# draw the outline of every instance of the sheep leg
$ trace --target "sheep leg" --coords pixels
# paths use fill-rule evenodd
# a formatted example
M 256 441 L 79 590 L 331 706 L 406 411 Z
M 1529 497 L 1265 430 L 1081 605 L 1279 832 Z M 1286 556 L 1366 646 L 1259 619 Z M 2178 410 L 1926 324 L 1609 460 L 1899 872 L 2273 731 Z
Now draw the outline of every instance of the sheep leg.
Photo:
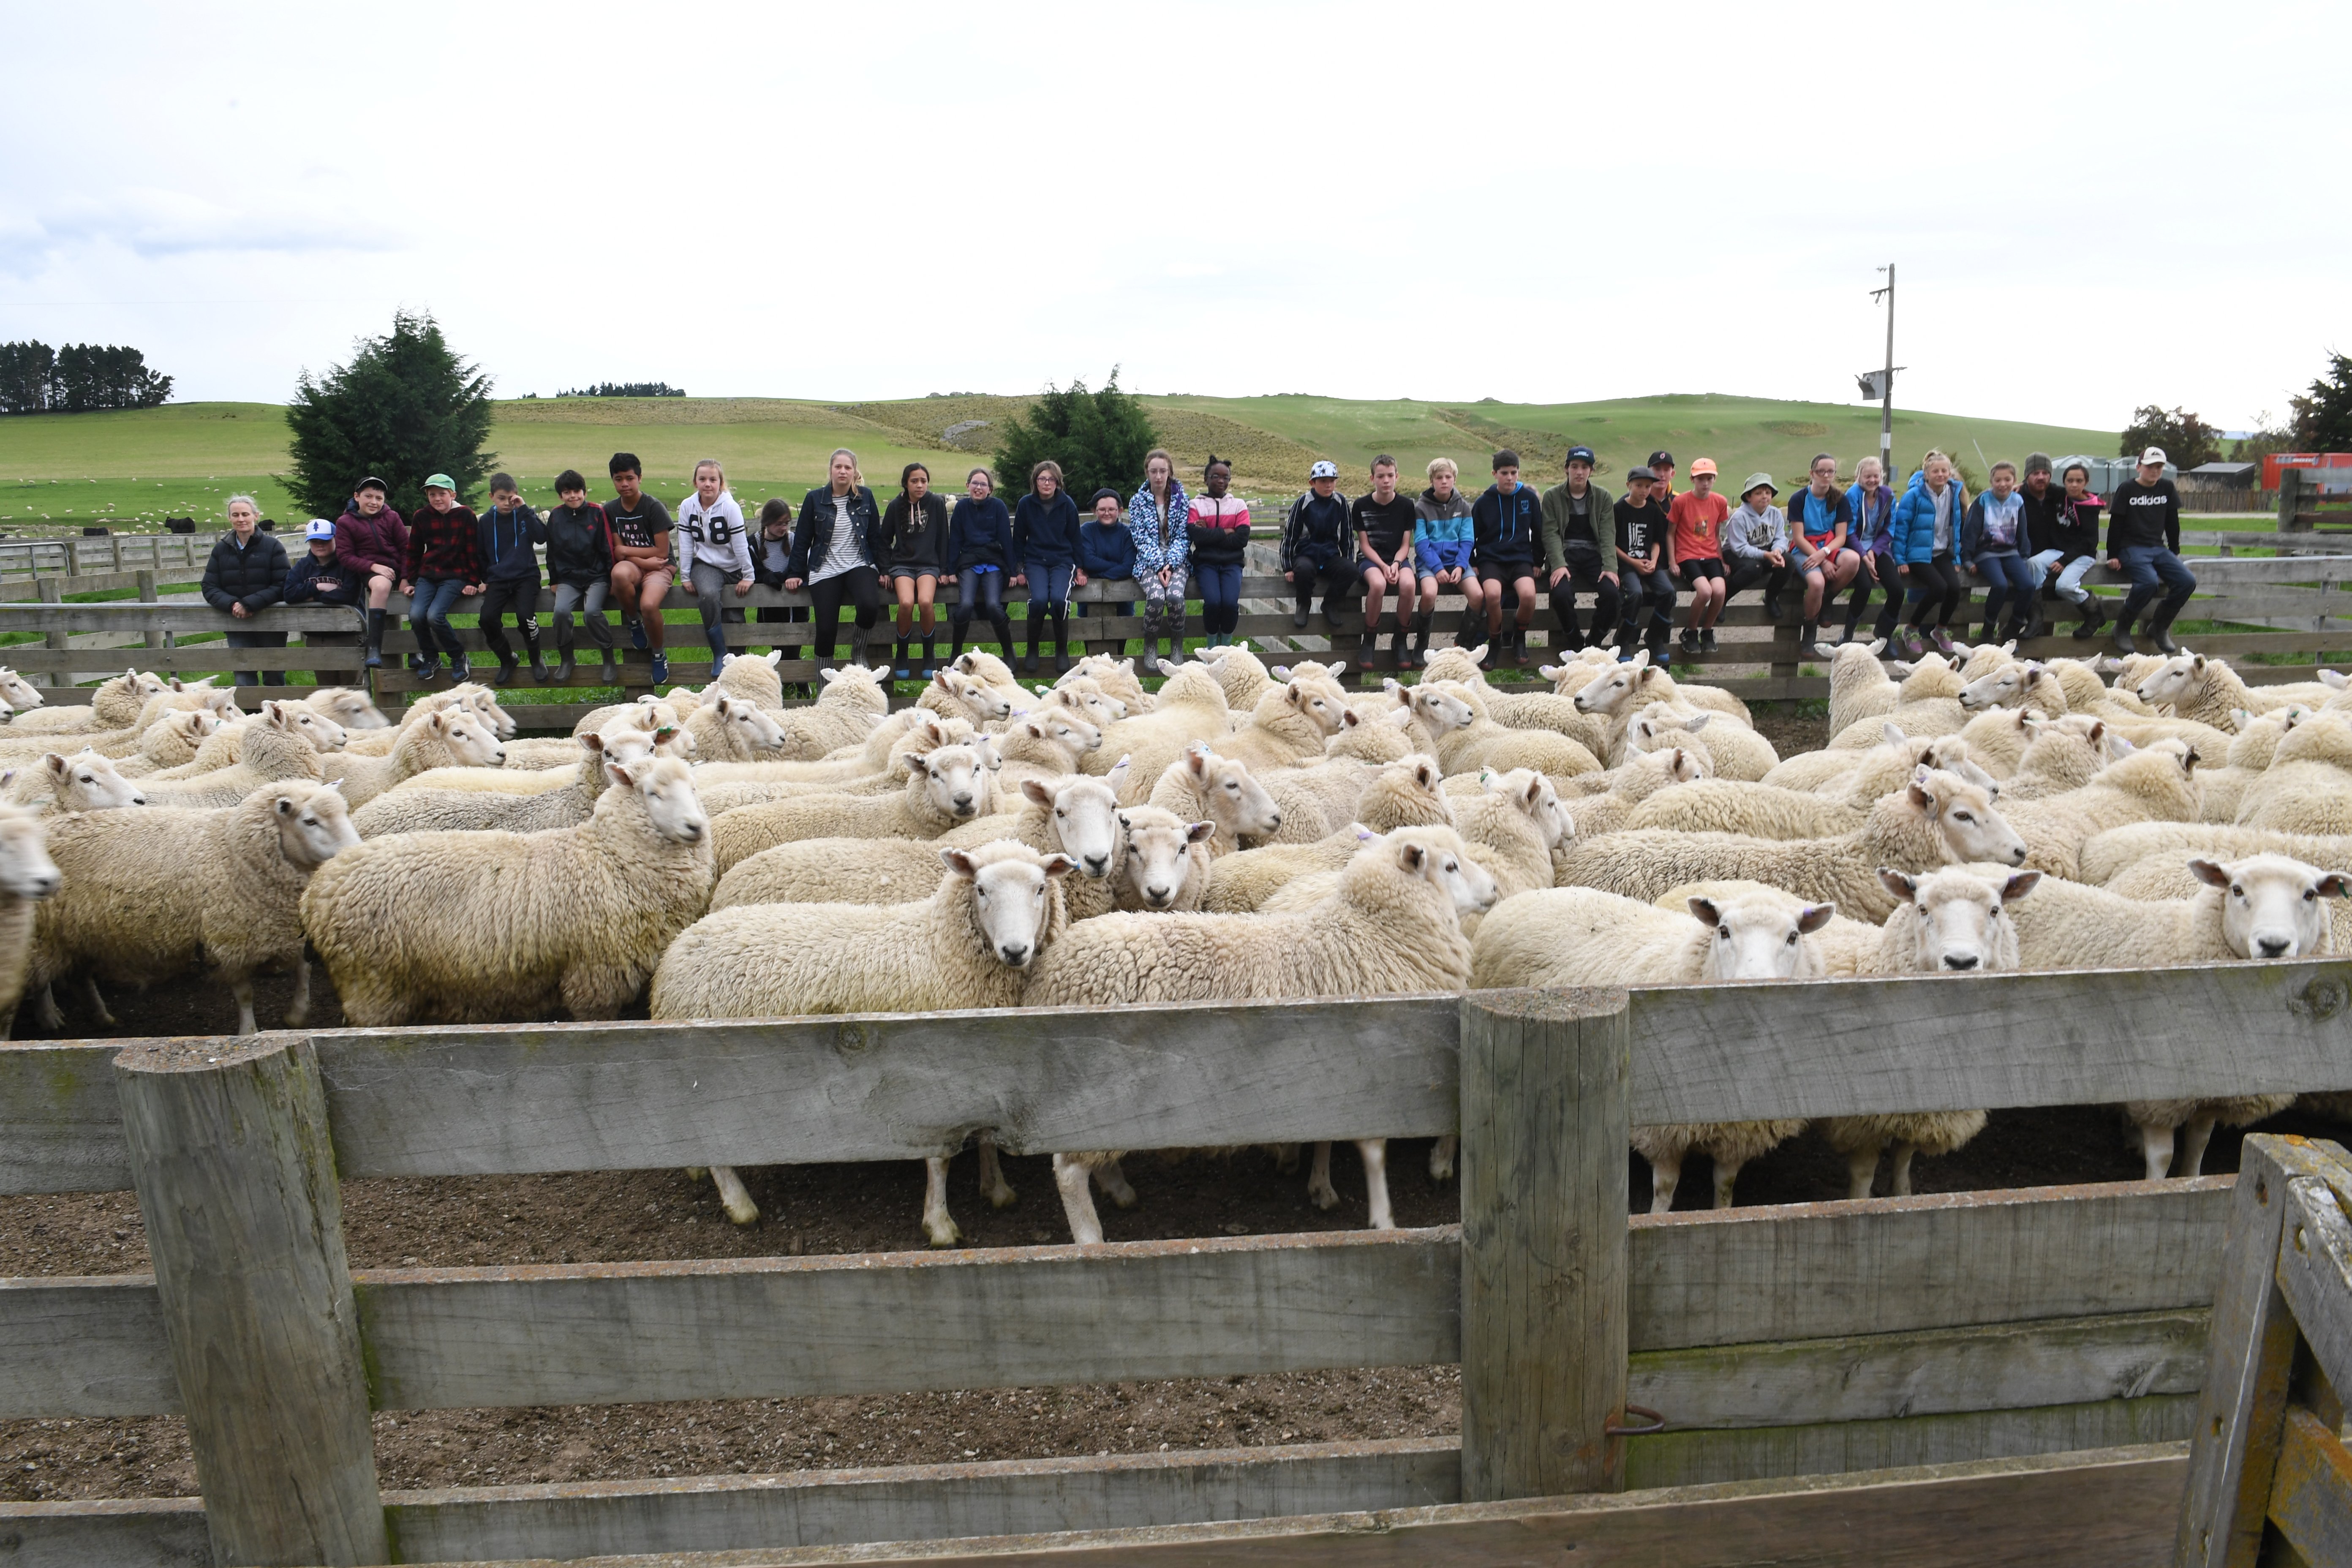
M 1441 1182 L 1451 1180 L 1454 1175 L 1456 1153 L 1459 1141 L 1457 1135 L 1444 1135 L 1435 1141 L 1431 1151 L 1429 1169 L 1433 1180 Z
M 1300 1145 L 1295 1142 L 1275 1144 L 1274 1149 L 1276 1173 L 1286 1175 L 1295 1173 L 1298 1167 Z
M 950 1215 L 947 1205 L 947 1180 L 948 1160 L 933 1157 L 926 1159 L 927 1181 L 921 1224 L 929 1245 L 935 1247 L 953 1247 L 961 1239 L 960 1231 Z
M 2192 1117 L 2187 1124 L 2181 1149 L 2181 1173 L 2184 1177 L 2196 1177 L 2201 1173 L 2201 1163 L 2216 1122 L 2212 1115 L 2200 1113 Z
M 1133 1209 L 1139 1200 L 1125 1177 L 1118 1160 L 1114 1158 L 1093 1170 L 1094 1182 L 1121 1209 Z
M 690 1183 L 698 1183 L 708 1178 L 709 1171 L 707 1167 L 696 1165 L 684 1168 L 684 1174 Z
M 740 1226 L 747 1226 L 758 1222 L 760 1215 L 755 1204 L 731 1166 L 715 1165 L 709 1168 L 709 1173 L 730 1222 Z
M 1849 1170 L 1849 1200 L 1866 1199 L 1872 1197 L 1882 1146 L 1877 1140 L 1870 1140 L 1848 1152 L 1847 1160 Z
M 299 1028 L 307 1023 L 311 1005 L 310 991 L 311 968 L 306 954 L 294 960 L 294 990 L 283 1017 L 284 1027 Z
M 2169 1126 L 2158 1127 L 2142 1125 L 2138 1130 L 2146 1168 L 2145 1179 L 2152 1182 L 2165 1179 L 2170 1168 L 2174 1151 L 2175 1129 Z
M 1367 1183 L 1369 1207 L 1368 1226 L 1376 1229 L 1395 1228 L 1385 1172 L 1385 1139 L 1357 1140 L 1355 1145 L 1361 1160 Z
M 1909 1142 L 1898 1142 L 1895 1148 L 1893 1163 L 1894 1196 L 1913 1196 L 1911 1171 L 1912 1162 L 1917 1151 L 1916 1144 Z
M 1650 1159 L 1653 1182 L 1653 1194 L 1650 1210 L 1654 1214 L 1664 1214 L 1671 1211 L 1678 1184 L 1681 1167 L 1681 1159 L 1658 1156 Z
M 1741 1165 L 1740 1162 L 1729 1161 L 1717 1154 L 1714 1163 L 1714 1208 L 1727 1209 L 1734 1207 L 1734 1184 Z
M 1002 1209 L 1011 1206 L 1017 1202 L 1017 1194 L 1005 1180 L 1002 1173 L 997 1149 L 992 1133 L 984 1132 L 978 1135 L 979 1186 L 982 1194 L 993 1208 Z
M 1099 1243 L 1104 1237 L 1089 1186 L 1090 1173 L 1085 1164 L 1070 1155 L 1058 1153 L 1053 1156 L 1054 1174 L 1075 1243 L 1086 1244 Z
M 1340 1198 L 1331 1182 L 1330 1172 L 1331 1143 L 1328 1142 L 1316 1143 L 1308 1183 L 1308 1196 L 1318 1208 L 1328 1211 L 1339 1204 Z
M 238 1009 L 238 1020 L 236 1033 L 240 1036 L 257 1033 L 257 1027 L 254 1008 L 253 985 L 249 975 L 240 975 L 229 981 L 229 986 Z
M 64 1021 L 51 985 L 44 984 L 36 996 L 36 1017 L 38 1026 L 44 1030 L 54 1030 L 62 1026 Z
M 118 1022 L 108 1007 L 91 973 L 83 975 L 86 999 L 92 1016 L 101 1025 L 113 1026 Z

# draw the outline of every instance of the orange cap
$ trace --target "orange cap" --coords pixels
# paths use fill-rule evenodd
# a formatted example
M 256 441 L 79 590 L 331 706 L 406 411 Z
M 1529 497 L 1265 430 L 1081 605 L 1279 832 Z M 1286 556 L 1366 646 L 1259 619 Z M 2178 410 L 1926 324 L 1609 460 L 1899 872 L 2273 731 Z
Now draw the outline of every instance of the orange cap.
M 1705 476 L 1717 476 L 1717 468 L 1714 459 L 1702 458 L 1693 460 L 1688 470 L 1691 477 Z

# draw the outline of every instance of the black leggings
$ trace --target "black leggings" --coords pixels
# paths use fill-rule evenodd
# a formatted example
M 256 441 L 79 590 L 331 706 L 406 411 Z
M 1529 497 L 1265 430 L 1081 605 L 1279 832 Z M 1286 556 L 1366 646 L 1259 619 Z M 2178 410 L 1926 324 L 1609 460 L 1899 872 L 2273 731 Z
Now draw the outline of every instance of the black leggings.
M 1967 599 L 1967 586 L 1962 574 L 1949 554 L 1943 554 L 1927 563 L 1909 563 L 1906 603 L 1910 611 L 1910 624 L 1916 629 L 1925 631 L 1949 623 Z
M 863 653 L 866 634 L 879 616 L 880 594 L 877 570 L 870 565 L 858 565 L 846 572 L 809 584 L 816 658 L 826 661 L 834 658 L 840 611 L 846 601 L 854 605 L 857 634 L 853 642 L 856 652 Z
M 1002 602 L 1006 575 L 1002 572 L 978 573 L 966 569 L 959 574 L 959 597 L 949 612 L 955 655 L 960 655 L 972 618 L 977 612 L 993 629 L 1004 655 L 1009 658 L 1014 651 L 1011 623 Z
M 1891 638 L 1897 626 L 1904 595 L 1904 582 L 1891 555 L 1865 551 L 1862 555 L 1863 568 L 1856 577 L 1846 619 L 1849 627 L 1858 626 L 1874 587 L 1882 588 L 1885 601 L 1874 626 L 1875 637 Z
M 1550 590 L 1549 601 L 1556 625 L 1564 638 L 1564 647 L 1581 648 L 1587 641 L 1579 626 L 1575 599 L 1578 591 L 1594 593 L 1591 640 L 1597 644 L 1620 620 L 1620 584 L 1601 577 L 1600 566 L 1589 563 L 1571 566 L 1570 575 Z

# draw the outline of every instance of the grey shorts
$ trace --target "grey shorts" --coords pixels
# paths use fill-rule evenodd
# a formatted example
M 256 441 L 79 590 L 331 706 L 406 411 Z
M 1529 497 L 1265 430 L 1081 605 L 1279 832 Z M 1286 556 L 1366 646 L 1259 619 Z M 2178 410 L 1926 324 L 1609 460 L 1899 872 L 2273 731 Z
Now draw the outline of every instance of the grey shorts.
M 915 567 L 909 566 L 894 566 L 887 569 L 887 575 L 890 581 L 915 580 L 925 577 L 935 579 L 943 574 L 938 568 L 927 566 Z

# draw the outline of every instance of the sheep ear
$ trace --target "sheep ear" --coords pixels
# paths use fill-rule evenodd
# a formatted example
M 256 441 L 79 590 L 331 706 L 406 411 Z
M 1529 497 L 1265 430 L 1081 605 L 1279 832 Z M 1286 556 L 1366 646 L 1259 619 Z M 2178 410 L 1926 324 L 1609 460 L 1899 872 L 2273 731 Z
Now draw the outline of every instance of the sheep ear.
M 1835 915 L 1837 907 L 1832 902 L 1807 906 L 1798 917 L 1798 930 L 1804 934 L 1813 934 L 1823 929 Z
M 320 787 L 324 790 L 334 794 L 340 796 L 342 793 L 341 787 L 341 780 L 339 775 L 336 779 L 325 780 Z
M 1022 782 L 1021 792 L 1024 798 L 1040 806 L 1052 806 L 1055 792 L 1038 778 L 1027 778 Z
M 1882 742 L 1893 746 L 1900 746 L 1906 743 L 1906 738 L 1900 727 L 1891 721 L 1883 721 L 1881 730 Z
M 1867 644 L 1866 650 L 1869 655 L 1875 658 L 1881 655 L 1888 645 L 1888 638 L 1879 637 Z
M 1720 929 L 1720 911 L 1713 900 L 1703 896 L 1691 896 L 1686 900 L 1686 906 L 1690 913 L 1703 924 L 1712 929 Z
M 1204 743 L 1196 741 L 1188 749 L 1185 761 L 1191 772 L 1197 776 L 1206 776 L 1212 753 Z
M 1531 807 L 1539 804 L 1547 783 L 1545 776 L 1539 773 L 1532 776 L 1522 795 L 1524 802 Z
M 70 765 L 67 758 L 58 752 L 52 752 L 45 754 L 43 761 L 52 772 L 61 774 L 65 773 Z
M 1351 729 L 1360 725 L 1362 721 L 1360 714 L 1352 707 L 1341 710 L 1340 725 L 1341 729 Z
M 2188 861 L 2188 869 L 2200 882 L 2210 887 L 2228 888 L 2231 879 L 2227 868 L 2216 862 L 2197 857 Z
M 1564 672 L 1561 667 L 1554 665 L 1543 665 L 1538 667 L 1538 673 L 1545 679 L 1557 681 Z
M 1360 845 L 1381 837 L 1360 822 L 1354 822 L 1349 825 L 1356 836 Z
M 1117 792 L 1131 770 L 1131 755 L 1123 753 L 1106 776 L 1106 782 Z
M 2013 655 L 2018 645 L 2017 639 L 2011 638 L 2003 642 L 2000 646 L 2000 651 L 2009 655 Z
M 1275 666 L 1270 668 L 1268 674 L 1276 680 L 1286 682 L 1292 679 L 1292 671 L 1289 666 Z
M 2352 875 L 2340 871 L 2332 871 L 2322 874 L 2315 885 L 2316 889 L 2322 896 L 2334 897 L 2352 897 Z
M 2352 687 L 2352 677 L 2341 671 L 2331 668 L 2323 668 L 2318 670 L 2318 678 L 2322 683 L 2336 689 L 2345 689 Z
M 824 682 L 830 684 L 836 682 L 844 677 L 845 667 L 835 667 L 821 671 L 821 678 Z
M 928 771 L 928 754 L 912 754 L 904 759 L 904 764 L 910 774 L 922 774 Z
M 2193 672 L 2201 673 L 2207 666 L 2207 660 L 2205 656 L 2201 654 L 2191 654 L 2190 658 L 2190 668 Z
M 1431 789 L 1438 788 L 1442 783 L 1442 773 L 1437 763 L 1433 760 L 1423 759 L 1416 767 L 1415 775 L 1417 784 L 1422 787 Z
M 1286 685 L 1285 689 L 1286 699 L 1293 707 L 1302 706 L 1307 693 L 1304 688 L 1293 682 Z
M 1213 839 L 1216 830 L 1216 824 L 1212 821 L 1201 821 L 1191 824 L 1186 830 L 1187 844 L 1200 844 L 1206 843 Z
M 635 764 L 618 761 L 607 760 L 605 766 L 614 783 L 625 788 L 635 788 L 638 783 L 643 770 Z
M 1644 647 L 1635 653 L 1629 665 L 1632 668 L 1637 671 L 1649 668 L 1652 657 L 1650 648 Z
M 2032 891 L 2042 881 L 2044 873 L 2039 870 L 2017 871 L 2009 876 L 2002 887 L 2001 895 L 2006 901 L 2021 899 Z
M 601 754 L 604 749 L 604 741 L 600 732 L 591 731 L 580 736 L 581 744 L 591 753 Z
M 2193 774 L 2194 770 L 2201 760 L 2201 753 L 2192 745 L 2186 750 L 2181 764 L 2184 774 Z
M 1045 733 L 1045 730 L 1039 722 L 1034 720 L 1024 720 L 1021 725 L 1022 730 L 1033 738 L 1043 739 Z
M 1687 732 L 1695 734 L 1706 729 L 1714 715 L 1710 712 L 1704 711 L 1691 716 L 1684 721 L 1682 728 Z
M 1428 859 L 1428 853 L 1425 847 L 1406 839 L 1397 845 L 1397 864 L 1408 872 L 1419 872 L 1424 868 Z
M 1041 868 L 1048 879 L 1064 877 L 1076 868 L 1076 861 L 1070 856 L 1061 853 L 1055 853 L 1045 857 L 1041 862 Z
M 730 714 L 736 706 L 730 695 L 722 692 L 714 699 L 712 705 L 717 712 L 723 718 Z
M 1412 710 L 1409 707 L 1401 706 L 1391 710 L 1383 720 L 1393 728 L 1402 731 L 1410 727 L 1412 718 Z
M 1172 677 L 1178 673 L 1181 667 L 1162 657 L 1156 661 L 1156 667 L 1163 676 Z
M 446 732 L 449 726 L 446 710 L 436 710 L 425 717 L 425 725 L 436 733 Z
M 1883 866 L 1876 868 L 1876 878 L 1882 887 L 1899 902 L 1909 902 L 1916 895 L 1916 879 L 1910 875 L 1896 868 Z
M 1906 792 L 1911 804 L 1927 812 L 1931 816 L 1936 814 L 1937 797 L 1930 784 L 1930 770 L 1924 765 L 1919 765 Z
M 956 847 L 946 847 L 938 851 L 944 868 L 953 876 L 968 880 L 975 877 L 978 868 L 968 851 Z

